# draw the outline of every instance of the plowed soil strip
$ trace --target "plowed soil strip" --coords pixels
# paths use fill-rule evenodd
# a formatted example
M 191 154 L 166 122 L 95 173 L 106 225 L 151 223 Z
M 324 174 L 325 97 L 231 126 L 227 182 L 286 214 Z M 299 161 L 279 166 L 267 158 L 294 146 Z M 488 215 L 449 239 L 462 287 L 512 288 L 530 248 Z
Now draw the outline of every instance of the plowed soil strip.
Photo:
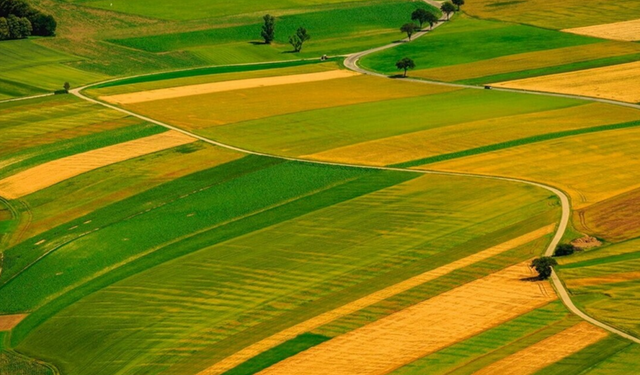
M 556 298 L 548 282 L 534 282 L 521 280 L 534 274 L 525 262 L 447 292 L 326 342 L 285 360 L 259 373 L 262 374 L 330 374 L 335 375 L 384 374 L 457 342 L 461 341 L 550 302 Z
M 614 40 L 627 41 L 636 41 L 640 40 L 640 19 L 626 21 L 576 28 L 566 29 L 561 31 L 582 35 Z
M 12 329 L 17 325 L 25 318 L 28 316 L 25 314 L 16 314 L 14 315 L 0 315 L 0 331 L 8 331 Z
M 582 322 L 574 326 L 537 343 L 490 365 L 479 371 L 474 373 L 474 375 L 491 375 L 495 374 L 508 375 L 525 375 L 532 374 L 579 351 L 584 348 L 599 341 L 608 335 L 606 331 L 600 328 L 594 326 L 586 322 Z
M 333 79 L 346 78 L 355 76 L 360 74 L 347 70 L 335 70 L 326 72 L 292 75 L 275 77 L 259 78 L 202 84 L 146 91 L 134 93 L 99 97 L 103 100 L 115 104 L 129 104 L 146 102 L 158 100 L 175 98 L 244 89 L 301 83 L 323 81 Z
M 371 294 L 355 301 L 332 310 L 289 328 L 263 340 L 257 342 L 199 373 L 199 375 L 209 375 L 220 374 L 235 367 L 253 357 L 301 334 L 312 330 L 337 319 L 362 309 L 432 280 L 462 268 L 536 240 L 554 231 L 554 225 L 550 225 L 511 240 L 483 251 L 419 275 Z
M 163 133 L 90 151 L 82 153 L 45 163 L 14 175 L 0 181 L 0 196 L 10 199 L 16 199 L 35 192 L 86 172 L 112 164 L 196 141 L 196 139 L 176 131 L 168 131 Z

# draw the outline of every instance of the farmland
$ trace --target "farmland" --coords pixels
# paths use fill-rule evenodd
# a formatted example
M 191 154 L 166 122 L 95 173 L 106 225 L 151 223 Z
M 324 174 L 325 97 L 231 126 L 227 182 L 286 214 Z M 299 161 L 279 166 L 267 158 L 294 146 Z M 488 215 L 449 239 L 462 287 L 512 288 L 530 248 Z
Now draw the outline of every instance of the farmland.
M 640 327 L 640 203 L 640 107 L 631 86 L 640 55 L 633 31 L 639 1 L 583 6 L 571 0 L 550 7 L 548 0 L 517 1 L 473 0 L 437 27 L 408 42 L 399 28 L 418 7 L 434 10 L 430 2 L 366 0 L 188 1 L 32 0 L 59 20 L 57 37 L 0 41 L 0 278 L 0 375 L 9 374 L 326 374 L 631 374 L 638 368 Z M 551 282 L 538 277 L 530 260 L 580 237 L 596 245 L 557 259 Z M 276 15 L 276 39 L 263 45 L 259 30 L 265 13 Z M 313 35 L 300 53 L 293 53 L 287 39 L 301 25 Z M 417 67 L 403 80 L 394 63 L 405 56 L 414 59 Z M 65 81 L 82 88 L 55 95 L 4 101 L 58 90 Z M 595 101 L 583 97 L 603 97 L 627 102 Z M 345 56 L 379 46 L 386 48 Z

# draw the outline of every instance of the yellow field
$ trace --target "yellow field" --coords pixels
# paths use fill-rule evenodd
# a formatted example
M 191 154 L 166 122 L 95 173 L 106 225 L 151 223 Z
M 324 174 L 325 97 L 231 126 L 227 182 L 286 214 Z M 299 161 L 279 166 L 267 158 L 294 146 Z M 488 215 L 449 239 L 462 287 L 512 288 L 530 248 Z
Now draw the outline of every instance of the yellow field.
M 0 196 L 10 199 L 16 199 L 40 190 L 70 178 L 95 169 L 126 160 L 196 141 L 196 139 L 175 131 L 170 131 L 159 134 L 74 155 L 42 164 L 4 179 L 0 181 Z
M 632 281 L 640 280 L 640 272 L 624 272 L 622 273 L 608 274 L 605 276 L 597 277 L 593 277 L 573 279 L 569 279 L 565 280 L 566 285 L 571 289 L 581 287 L 597 285 L 611 283 L 616 283 Z
M 330 80 L 343 78 L 347 78 L 359 75 L 359 73 L 347 70 L 335 70 L 324 72 L 282 76 L 274 77 L 258 78 L 220 82 L 209 83 L 144 91 L 132 93 L 99 97 L 103 100 L 115 104 L 131 104 L 147 102 L 158 100 L 178 98 L 215 93 L 254 88 L 259 87 L 266 87 L 287 85 Z
M 481 370 L 474 373 L 474 375 L 492 375 L 496 374 L 505 375 L 527 375 L 532 374 L 579 351 L 588 346 L 595 343 L 608 336 L 607 332 L 586 322 L 581 322 L 574 326 L 554 335 L 531 346 L 490 365 Z
M 550 51 L 546 50 L 505 56 L 471 63 L 414 71 L 412 75 L 428 79 L 443 81 L 455 81 L 501 74 L 562 65 L 609 57 L 640 53 L 640 45 L 632 43 L 605 42 L 601 43 L 555 49 Z
M 640 92 L 636 89 L 638 80 L 640 80 L 640 62 L 633 62 L 624 64 L 578 71 L 497 83 L 492 86 L 500 87 L 577 95 L 609 99 L 633 103 L 640 102 Z
M 9 331 L 19 324 L 23 319 L 27 317 L 27 315 L 25 314 L 17 314 L 13 315 L 0 315 L 0 332 L 7 331 Z
M 259 373 L 262 374 L 350 374 L 385 374 L 417 359 L 509 320 L 543 305 L 555 299 L 555 295 L 547 282 L 534 282 L 520 280 L 533 275 L 532 270 L 523 263 L 459 287 L 326 342 L 285 360 Z
M 413 288 L 462 268 L 481 261 L 539 239 L 548 234 L 553 233 L 555 226 L 551 225 L 537 230 L 475 254 L 411 278 L 402 282 L 378 291 L 355 301 L 332 310 L 289 328 L 254 344 L 244 349 L 203 371 L 198 375 L 214 375 L 221 374 L 235 367 L 253 357 L 299 335 L 310 331 L 335 320 L 360 310 Z
M 595 103 L 585 105 L 563 109 L 520 115 L 503 117 L 454 125 L 355 144 L 304 156 L 312 159 L 348 163 L 387 165 L 434 156 L 546 133 L 640 120 L 640 110 Z
M 466 13 L 478 17 L 528 24 L 553 29 L 562 29 L 601 24 L 603 20 L 618 21 L 624 21 L 637 18 L 640 11 L 640 3 L 636 1 L 620 1 L 616 2 L 608 0 L 591 0 L 587 3 L 580 0 L 567 0 L 560 2 L 552 0 L 519 0 L 515 1 L 495 0 L 475 0 L 466 2 L 464 9 Z
M 448 161 L 428 165 L 424 168 L 451 171 L 463 171 L 475 173 L 508 176 L 543 182 L 557 186 L 570 194 L 574 208 L 579 209 L 621 194 L 640 188 L 640 148 L 636 146 L 640 140 L 640 128 L 602 132 L 556 139 Z
M 271 87 L 264 87 L 165 100 L 134 104 L 125 106 L 137 112 L 146 114 L 156 119 L 180 126 L 187 129 L 197 129 L 291 113 L 331 107 L 433 94 L 460 90 L 455 88 L 418 84 L 409 85 L 399 81 L 367 76 L 357 76 L 348 78 Z
M 583 27 L 567 29 L 561 31 L 577 34 L 615 40 L 626 41 L 636 41 L 640 40 L 640 19 L 635 20 L 619 22 Z

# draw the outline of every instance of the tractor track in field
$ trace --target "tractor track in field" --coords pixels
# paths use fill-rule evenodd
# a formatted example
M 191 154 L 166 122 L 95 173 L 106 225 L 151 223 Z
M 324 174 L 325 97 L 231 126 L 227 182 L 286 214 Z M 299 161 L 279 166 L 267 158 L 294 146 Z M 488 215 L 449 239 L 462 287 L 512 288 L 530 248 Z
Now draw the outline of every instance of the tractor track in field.
M 544 189 L 552 193 L 561 201 L 561 217 L 555 234 L 544 253 L 545 256 L 552 256 L 556 247 L 560 242 L 567 228 L 571 215 L 571 206 L 569 196 L 559 189 L 542 183 L 517 178 L 456 172 L 448 172 L 432 170 L 420 170 L 390 167 L 320 161 L 265 153 L 246 149 L 216 141 L 196 134 L 177 127 L 84 95 L 81 91 L 106 82 L 100 82 L 68 91 L 79 98 L 120 112 L 169 129 L 180 132 L 212 145 L 247 154 L 311 164 L 378 170 L 406 172 L 427 175 L 438 175 L 488 179 L 529 185 Z M 550 279 L 558 296 L 570 311 L 584 320 L 609 332 L 634 342 L 640 344 L 640 338 L 633 336 L 603 322 L 591 317 L 578 308 L 572 301 L 568 291 L 554 270 Z M 411 42 L 407 38 L 397 42 L 348 55 L 344 62 L 346 68 L 359 73 L 389 79 L 393 79 L 388 76 L 380 73 L 366 70 L 358 66 L 358 61 L 364 56 L 394 47 L 402 43 Z M 490 88 L 494 91 L 510 92 L 515 93 L 558 97 L 596 102 L 634 108 L 640 110 L 640 105 L 612 100 L 566 94 L 551 93 L 535 91 L 500 88 Z M 469 89 L 484 90 L 486 87 L 407 78 L 401 80 L 411 82 Z M 414 34 L 411 40 L 418 39 L 448 21 L 441 19 L 430 30 L 422 30 Z M 432 0 L 424 0 L 427 4 L 439 7 L 439 3 Z M 138 77 L 134 76 L 109 80 L 108 82 Z

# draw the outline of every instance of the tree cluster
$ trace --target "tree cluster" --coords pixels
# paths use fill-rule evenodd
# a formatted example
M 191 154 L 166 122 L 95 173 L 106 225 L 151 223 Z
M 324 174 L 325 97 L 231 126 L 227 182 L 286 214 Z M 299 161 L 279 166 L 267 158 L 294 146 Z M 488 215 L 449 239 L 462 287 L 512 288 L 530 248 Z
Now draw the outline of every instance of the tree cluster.
M 540 280 L 544 280 L 548 279 L 551 275 L 553 266 L 557 265 L 557 261 L 550 257 L 542 256 L 544 257 L 537 258 L 532 261 L 531 266 L 533 268 L 537 271 L 539 275 L 538 277 Z
M 575 246 L 571 244 L 561 244 L 556 247 L 554 254 L 554 256 L 565 256 L 573 254 L 576 250 Z
M 57 23 L 51 15 L 47 15 L 32 7 L 25 0 L 0 0 L 0 40 L 13 39 L 21 39 L 26 38 L 31 35 L 44 36 L 53 36 L 57 27 Z
M 271 44 L 275 40 L 276 18 L 268 14 L 263 17 L 264 23 L 261 30 L 261 36 L 265 44 Z M 289 42 L 292 46 L 296 53 L 300 52 L 304 43 L 311 38 L 307 31 L 304 27 L 299 27 L 294 34 L 289 37 Z

